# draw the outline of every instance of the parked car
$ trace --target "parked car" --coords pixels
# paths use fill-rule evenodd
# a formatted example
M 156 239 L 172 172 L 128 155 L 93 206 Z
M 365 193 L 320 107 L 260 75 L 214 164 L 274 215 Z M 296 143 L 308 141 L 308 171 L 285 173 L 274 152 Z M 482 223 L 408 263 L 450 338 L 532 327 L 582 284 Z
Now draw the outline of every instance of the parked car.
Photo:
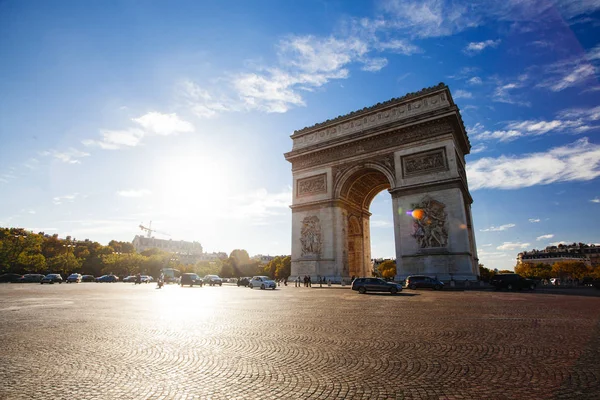
M 19 282 L 19 281 L 23 276 L 23 275 L 11 273 L 7 273 L 7 274 L 0 275 L 0 282 L 5 283 L 9 282 L 14 283 Z
M 405 281 L 405 286 L 409 288 L 414 290 L 420 288 L 430 288 L 436 290 L 442 290 L 444 287 L 444 283 L 435 278 L 432 278 L 428 276 L 420 275 L 413 275 L 407 277 Z
M 498 274 L 494 275 L 490 281 L 490 284 L 494 286 L 496 290 L 502 289 L 506 289 L 510 291 L 516 289 L 520 290 L 525 289 L 535 290 L 536 286 L 535 281 L 523 277 L 515 273 L 508 273 L 504 274 Z
M 252 277 L 242 277 L 238 279 L 237 284 L 238 287 L 243 286 L 247 287 L 251 278 Z
M 51 284 L 57 283 L 61 284 L 63 281 L 63 279 L 61 275 L 59 274 L 47 274 L 40 282 L 40 284 L 48 283 Z
M 248 285 L 251 289 L 255 287 L 261 287 L 259 288 L 265 290 L 263 289 L 271 288 L 275 290 L 277 286 L 275 281 L 266 276 L 256 276 L 252 277 L 248 284 Z
M 180 285 L 183 287 L 184 285 L 188 285 L 192 288 L 195 284 L 201 287 L 203 286 L 203 279 L 200 278 L 197 274 L 193 273 L 185 273 L 181 275 L 180 281 Z
M 222 280 L 219 276 L 215 275 L 207 275 L 202 279 L 205 285 L 206 284 L 207 284 L 211 286 L 217 285 L 222 286 Z
M 149 283 L 154 281 L 153 277 L 146 275 L 142 275 L 141 278 L 142 283 Z
M 135 276 L 128 276 L 124 278 L 123 277 L 122 282 L 128 283 L 132 283 L 136 281 L 137 277 Z
M 44 275 L 40 274 L 26 274 L 21 277 L 18 282 L 21 283 L 40 283 L 44 277 Z
M 81 281 L 84 282 L 95 282 L 96 278 L 92 275 L 83 275 Z
M 66 280 L 67 283 L 80 283 L 81 281 L 82 275 L 77 273 L 72 273 L 74 274 L 69 275 Z
M 592 281 L 591 285 L 596 289 L 600 290 L 600 279 L 596 279 Z
M 118 277 L 114 275 L 104 275 L 96 279 L 96 282 L 110 282 L 108 283 L 118 282 Z
M 388 282 L 380 278 L 356 278 L 352 283 L 352 290 L 358 291 L 359 293 L 364 294 L 368 292 L 388 292 L 392 294 L 395 294 L 402 291 L 402 285 L 392 282 Z

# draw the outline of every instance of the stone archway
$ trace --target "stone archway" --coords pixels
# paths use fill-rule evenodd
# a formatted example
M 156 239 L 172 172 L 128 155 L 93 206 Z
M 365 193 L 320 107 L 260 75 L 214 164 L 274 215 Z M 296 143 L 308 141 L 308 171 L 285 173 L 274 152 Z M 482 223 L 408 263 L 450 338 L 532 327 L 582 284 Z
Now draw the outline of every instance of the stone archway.
M 293 150 L 285 155 L 292 164 L 294 183 L 292 211 L 292 276 L 324 277 L 336 282 L 353 275 L 368 276 L 371 270 L 370 217 L 369 206 L 374 197 L 384 189 L 392 194 L 398 280 L 415 273 L 435 275 L 442 279 L 475 279 L 479 272 L 471 216 L 471 199 L 466 178 L 464 156 L 469 153 L 470 145 L 458 110 L 446 85 L 437 86 L 293 132 Z

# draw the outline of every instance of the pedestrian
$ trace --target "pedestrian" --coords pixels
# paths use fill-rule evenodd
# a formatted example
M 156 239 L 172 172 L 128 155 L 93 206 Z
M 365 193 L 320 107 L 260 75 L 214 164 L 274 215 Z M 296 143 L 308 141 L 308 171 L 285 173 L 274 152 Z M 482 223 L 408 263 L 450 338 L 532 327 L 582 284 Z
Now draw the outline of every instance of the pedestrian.
M 312 287 L 312 279 L 309 274 L 307 278 L 308 286 L 308 287 Z
M 284 279 L 284 286 L 287 286 L 288 277 L 286 276 Z

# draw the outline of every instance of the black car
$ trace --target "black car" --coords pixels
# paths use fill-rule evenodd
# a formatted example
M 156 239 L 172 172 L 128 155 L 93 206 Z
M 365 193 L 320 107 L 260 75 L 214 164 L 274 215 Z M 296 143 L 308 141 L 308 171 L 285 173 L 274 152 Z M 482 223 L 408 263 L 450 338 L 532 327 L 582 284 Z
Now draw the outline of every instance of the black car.
M 369 292 L 388 292 L 392 294 L 396 294 L 402 290 L 402 286 L 393 282 L 388 282 L 382 279 L 378 278 L 356 278 L 352 283 L 352 290 L 355 290 L 362 294 Z
M 43 280 L 44 276 L 45 275 L 39 274 L 25 274 L 19 281 L 19 283 L 39 283 Z
M 15 283 L 20 281 L 19 280 L 23 277 L 23 275 L 11 273 L 6 274 L 0 275 L 0 282 L 6 283 L 7 282 Z
M 118 277 L 114 275 L 104 275 L 96 279 L 96 282 L 110 282 L 108 283 L 118 282 Z
M 247 287 L 251 278 L 252 277 L 242 277 L 238 279 L 237 284 L 238 287 L 242 286 Z
M 519 289 L 517 290 L 526 289 L 535 290 L 536 286 L 535 281 L 523 277 L 515 273 L 507 273 L 505 274 L 498 274 L 494 275 L 490 281 L 490 284 L 495 287 L 496 290 L 503 289 L 512 290 Z
M 93 282 L 95 281 L 95 277 L 92 275 L 83 275 L 81 279 L 82 282 Z
M 62 276 L 59 274 L 47 274 L 40 282 L 40 284 L 49 283 L 47 284 L 52 284 L 57 283 L 62 284 L 63 280 Z
M 203 286 L 203 281 L 197 274 L 193 273 L 185 273 L 181 275 L 180 281 L 180 285 L 183 287 L 184 285 L 188 285 L 192 288 L 195 284 L 201 287 Z
M 444 283 L 435 278 L 432 278 L 428 276 L 420 275 L 411 275 L 406 278 L 405 283 L 406 287 L 414 290 L 420 288 L 430 288 L 436 290 L 442 290 L 444 287 Z

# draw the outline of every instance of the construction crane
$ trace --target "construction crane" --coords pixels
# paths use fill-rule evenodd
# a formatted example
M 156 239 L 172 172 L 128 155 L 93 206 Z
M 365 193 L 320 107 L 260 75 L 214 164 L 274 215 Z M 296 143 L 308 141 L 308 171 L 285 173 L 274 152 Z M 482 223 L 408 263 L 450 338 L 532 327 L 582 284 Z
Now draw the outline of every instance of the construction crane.
M 163 232 L 158 231 L 151 228 L 152 224 L 152 220 L 151 222 L 150 220 L 149 227 L 146 227 L 140 223 L 139 227 L 142 231 L 146 231 L 146 234 L 147 238 L 151 238 L 153 232 L 156 233 L 168 236 L 172 236 L 170 234 Z

